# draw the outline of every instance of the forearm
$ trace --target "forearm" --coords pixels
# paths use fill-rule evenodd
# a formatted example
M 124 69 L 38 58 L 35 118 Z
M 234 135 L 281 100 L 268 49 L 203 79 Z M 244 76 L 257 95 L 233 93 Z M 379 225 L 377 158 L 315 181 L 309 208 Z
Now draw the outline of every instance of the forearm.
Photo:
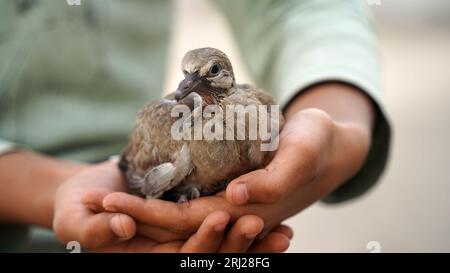
M 81 164 L 70 163 L 34 153 L 26 151 L 14 151 L 0 156 L 0 222 L 34 224 L 46 227 L 51 227 L 53 215 L 53 204 L 54 194 L 60 183 L 83 167 Z

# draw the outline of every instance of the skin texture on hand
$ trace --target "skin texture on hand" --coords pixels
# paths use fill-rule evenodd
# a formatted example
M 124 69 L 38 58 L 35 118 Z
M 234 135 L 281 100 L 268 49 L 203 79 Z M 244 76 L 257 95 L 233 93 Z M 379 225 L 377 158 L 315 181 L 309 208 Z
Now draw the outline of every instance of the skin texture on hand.
M 80 242 L 82 248 L 92 251 L 113 252 L 244 252 L 280 252 L 286 250 L 293 232 L 287 226 L 279 226 L 264 239 L 254 242 L 264 227 L 264 221 L 255 215 L 244 215 L 231 225 L 228 212 L 217 210 L 206 215 L 196 230 L 192 232 L 184 238 L 160 242 L 154 237 L 136 235 L 136 221 L 127 214 L 105 211 L 98 201 L 110 193 L 125 191 L 125 179 L 117 167 L 117 162 L 111 161 L 89 167 L 71 177 L 58 188 L 55 198 L 55 210 L 53 222 L 53 229 L 61 242 L 76 241 Z M 155 208 L 149 208 L 149 213 L 156 213 Z M 229 231 L 225 229 L 230 225 Z
M 102 204 L 107 211 L 127 214 L 137 220 L 137 233 L 158 239 L 163 242 L 187 237 L 198 228 L 207 215 L 216 210 L 223 210 L 230 214 L 232 222 L 244 215 L 250 214 L 260 216 L 265 222 L 262 237 L 279 223 L 324 197 L 354 175 L 362 165 L 370 146 L 373 117 L 373 107 L 369 99 L 360 91 L 348 85 L 336 83 L 330 83 L 313 87 L 296 98 L 286 110 L 287 121 L 280 135 L 280 145 L 272 160 L 266 168 L 254 171 L 237 178 L 229 184 L 225 192 L 191 201 L 188 207 L 160 200 L 147 200 L 124 193 L 113 193 L 104 198 Z
M 116 242 L 129 239 L 135 235 L 135 223 L 133 219 L 127 215 L 99 211 L 94 213 L 90 208 L 97 210 L 99 208 L 89 204 L 85 205 L 83 202 L 84 195 L 92 188 L 96 189 L 97 194 L 106 194 L 118 191 L 126 191 L 124 180 L 119 170 L 116 169 L 112 161 L 90 167 L 74 175 L 64 182 L 58 189 L 55 195 L 53 229 L 58 238 L 64 243 L 71 241 L 78 241 L 84 248 L 93 249 L 100 247 L 107 243 Z
M 136 235 L 136 221 L 126 214 L 105 212 L 100 202 L 106 195 L 115 192 L 126 191 L 124 178 L 117 167 L 117 162 L 112 161 L 94 165 L 67 162 L 28 151 L 17 150 L 0 156 L 0 218 L 1 222 L 32 224 L 53 228 L 60 241 L 64 243 L 71 241 L 79 241 L 84 250 L 126 252 L 232 252 L 280 252 L 286 249 L 292 236 L 292 230 L 286 226 L 279 226 L 263 240 L 254 241 L 263 228 L 263 220 L 253 215 L 242 216 L 235 224 L 229 223 L 230 216 L 225 212 L 213 212 L 201 223 L 201 227 L 183 240 L 174 240 L 163 244 L 151 238 Z M 231 226 L 229 230 L 215 230 L 218 224 Z M 89 202 L 89 200 L 101 200 L 99 202 Z

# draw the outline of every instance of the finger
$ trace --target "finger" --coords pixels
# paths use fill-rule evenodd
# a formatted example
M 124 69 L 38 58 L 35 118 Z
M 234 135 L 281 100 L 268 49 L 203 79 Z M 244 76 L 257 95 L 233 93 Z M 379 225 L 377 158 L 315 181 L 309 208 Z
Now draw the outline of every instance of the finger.
M 237 220 L 231 229 L 227 234 L 218 252 L 233 253 L 239 253 L 246 252 L 254 240 L 262 230 L 264 226 L 264 223 L 262 219 L 256 216 L 252 215 L 243 216 Z
M 103 212 L 105 211 L 103 207 L 103 199 L 108 195 L 112 193 L 114 191 L 104 188 L 93 188 L 87 191 L 86 191 L 82 197 L 82 203 L 93 212 Z
M 147 200 L 140 197 L 124 193 L 116 192 L 105 197 L 103 201 L 103 207 L 110 212 L 118 212 L 127 214 L 141 222 L 151 226 L 155 226 L 165 228 L 173 227 L 174 221 L 176 219 L 183 223 L 189 220 L 185 215 L 181 213 L 182 207 L 185 204 L 181 204 L 155 199 Z
M 290 227 L 286 225 L 282 224 L 280 225 L 271 231 L 283 234 L 290 240 L 293 238 L 294 233 L 291 227 Z
M 196 231 L 203 222 L 206 217 L 211 213 L 218 210 L 222 210 L 226 211 L 232 215 L 237 215 L 237 212 L 233 213 L 234 208 L 227 202 L 223 198 L 215 196 L 205 197 L 190 201 L 188 205 L 184 203 L 182 204 L 156 199 L 148 200 L 129 194 L 116 192 L 104 197 L 103 206 L 108 212 L 119 212 L 129 215 L 138 221 L 148 225 L 186 236 Z
M 137 225 L 137 233 L 144 236 L 148 238 L 152 238 L 159 243 L 165 243 L 174 241 L 179 240 L 187 240 L 192 233 L 175 233 L 168 230 L 152 226 L 149 225 L 144 223 L 138 222 Z M 246 232 L 250 234 L 253 232 L 249 231 L 251 232 Z M 259 222 L 255 224 L 259 224 Z
M 229 214 L 223 211 L 216 211 L 206 217 L 205 221 L 202 224 L 197 232 L 189 238 L 180 251 L 184 253 L 201 252 L 203 253 L 216 252 L 222 242 L 224 235 L 226 227 L 230 219 Z
M 154 240 L 159 243 L 164 243 L 181 240 L 186 241 L 193 233 L 194 232 L 184 233 L 175 233 L 168 230 L 149 225 L 145 223 L 138 222 L 137 225 L 137 234 L 139 234 L 148 238 L 152 238 Z
M 94 249 L 117 242 L 130 239 L 136 234 L 136 225 L 133 219 L 127 215 L 115 213 L 99 213 L 87 218 L 86 222 L 83 224 L 81 229 L 78 233 L 78 239 L 82 247 L 88 249 Z
M 285 235 L 281 233 L 275 232 L 271 232 L 264 238 L 258 241 L 257 241 L 250 247 L 249 252 L 256 253 L 278 253 L 286 251 L 288 249 L 290 242 L 289 238 Z
M 160 244 L 153 240 L 142 236 L 137 235 L 131 239 L 127 241 L 120 242 L 116 244 L 110 245 L 96 249 L 95 248 L 95 252 L 130 253 L 174 253 L 179 251 L 183 244 L 183 241 L 176 241 L 164 244 Z
M 294 191 L 298 187 L 302 185 L 301 181 L 310 181 L 314 176 L 309 174 L 313 164 L 304 162 L 300 157 L 297 150 L 280 143 L 280 148 L 273 159 L 266 168 L 257 170 L 243 175 L 230 182 L 226 189 L 226 200 L 235 206 L 239 206 L 249 203 L 275 203 Z

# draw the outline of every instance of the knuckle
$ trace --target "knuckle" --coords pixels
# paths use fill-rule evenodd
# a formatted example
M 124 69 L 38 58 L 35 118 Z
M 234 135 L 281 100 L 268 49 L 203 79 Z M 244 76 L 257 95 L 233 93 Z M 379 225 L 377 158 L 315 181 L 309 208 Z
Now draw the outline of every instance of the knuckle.
M 302 111 L 302 114 L 306 116 L 311 119 L 312 119 L 326 123 L 328 123 L 332 122 L 332 120 L 329 114 L 326 112 L 318 108 L 310 108 Z
M 320 130 L 325 136 L 330 136 L 331 132 L 332 132 L 335 125 L 335 124 L 331 116 L 326 112 L 320 109 L 314 108 L 310 108 L 312 109 L 307 109 L 302 111 L 302 114 L 305 119 L 308 120 L 312 121 Z

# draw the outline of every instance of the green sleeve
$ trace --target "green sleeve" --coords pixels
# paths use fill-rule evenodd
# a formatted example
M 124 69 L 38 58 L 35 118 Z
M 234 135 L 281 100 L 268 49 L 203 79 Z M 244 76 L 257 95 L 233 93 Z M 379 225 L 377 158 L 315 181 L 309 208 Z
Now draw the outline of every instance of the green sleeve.
M 63 159 L 90 162 L 98 162 L 120 152 L 126 144 L 138 110 L 147 102 L 159 97 L 162 91 L 168 46 L 171 15 L 171 2 L 166 0 L 112 1 L 83 0 L 81 6 L 70 6 L 64 1 L 41 0 L 37 1 L 0 1 L 0 154 L 19 144 L 38 152 Z
M 377 45 L 377 38 L 370 17 L 363 1 L 357 0 L 285 0 L 281 1 L 271 0 L 255 0 L 231 1 L 217 0 L 219 5 L 227 16 L 244 58 L 253 77 L 258 85 L 274 95 L 282 106 L 286 106 L 293 97 L 314 84 L 330 81 L 339 81 L 355 86 L 370 97 L 376 107 L 376 123 L 373 133 L 373 140 L 369 154 L 363 167 L 351 180 L 325 198 L 325 202 L 340 202 L 360 195 L 368 190 L 378 180 L 384 169 L 387 161 L 390 139 L 390 129 L 381 88 L 379 55 Z
M 18 252 L 23 251 L 28 243 L 28 227 L 26 226 L 18 225 L 0 224 L 0 253 L 11 252 Z

